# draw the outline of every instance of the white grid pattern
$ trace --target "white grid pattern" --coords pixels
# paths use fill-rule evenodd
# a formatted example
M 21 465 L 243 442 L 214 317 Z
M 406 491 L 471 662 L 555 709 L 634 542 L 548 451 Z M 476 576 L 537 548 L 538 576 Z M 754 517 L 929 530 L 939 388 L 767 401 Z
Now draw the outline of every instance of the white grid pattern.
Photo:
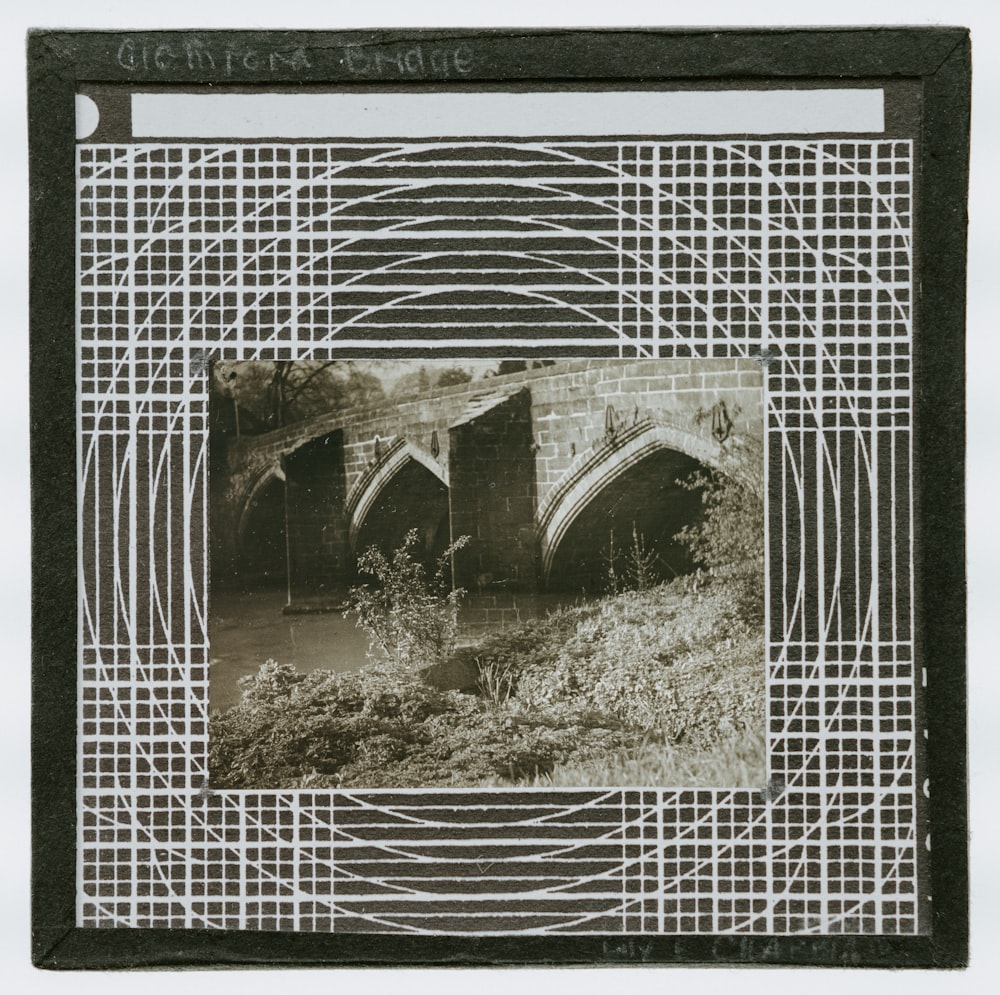
M 83 925 L 422 932 L 915 932 L 918 928 L 910 463 L 911 145 L 902 141 L 612 142 L 319 145 L 83 145 L 79 150 L 80 645 L 79 922 Z M 769 534 L 769 737 L 772 796 L 721 790 L 255 793 L 206 791 L 206 358 L 314 358 L 417 348 L 616 356 L 767 358 Z M 493 877 L 478 868 L 502 846 Z

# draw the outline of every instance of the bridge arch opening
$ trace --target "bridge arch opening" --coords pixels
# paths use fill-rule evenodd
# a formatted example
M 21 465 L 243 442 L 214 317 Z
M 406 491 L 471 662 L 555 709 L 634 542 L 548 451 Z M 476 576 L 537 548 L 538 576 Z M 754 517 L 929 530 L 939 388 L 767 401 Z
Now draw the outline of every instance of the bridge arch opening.
M 218 578 L 225 586 L 237 586 L 246 591 L 285 587 L 287 583 L 286 495 L 284 480 L 275 473 L 267 473 L 258 480 L 245 504 L 239 525 L 237 560 L 232 578 Z
M 686 526 L 697 521 L 701 506 L 700 495 L 678 484 L 704 465 L 686 454 L 664 447 L 655 447 L 585 498 L 565 527 L 549 560 L 547 584 L 549 590 L 597 595 L 633 585 L 637 556 L 646 562 L 655 580 L 667 580 L 691 571 L 694 565 L 686 549 L 672 537 Z M 640 548 L 633 554 L 634 544 Z
M 537 524 L 543 582 L 548 590 L 595 594 L 606 592 L 613 584 L 608 572 L 612 566 L 619 579 L 626 572 L 634 534 L 655 563 L 658 575 L 665 580 L 689 571 L 694 567 L 684 548 L 672 537 L 700 515 L 700 495 L 678 484 L 700 468 L 718 468 L 720 453 L 714 442 L 670 423 L 648 420 L 611 433 L 597 448 L 580 456 L 548 494 L 538 511 Z
M 420 557 L 429 573 L 433 573 L 436 563 L 450 543 L 449 506 L 448 486 L 421 461 L 407 457 L 397 462 L 391 474 L 382 480 L 376 494 L 367 501 L 360 519 L 352 522 L 351 533 L 355 559 L 371 546 L 377 546 L 387 556 L 404 543 L 406 534 L 412 529 L 418 529 L 420 541 L 415 554 Z

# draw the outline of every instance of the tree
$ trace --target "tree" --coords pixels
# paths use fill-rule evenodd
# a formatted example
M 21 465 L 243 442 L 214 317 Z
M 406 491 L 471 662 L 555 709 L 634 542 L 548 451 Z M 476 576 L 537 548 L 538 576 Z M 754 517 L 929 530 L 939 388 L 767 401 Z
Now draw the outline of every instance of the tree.
M 267 389 L 267 407 L 273 427 L 282 427 L 286 422 L 290 407 L 316 379 L 334 364 L 330 362 L 323 362 L 304 370 L 301 363 L 288 360 L 274 361 L 271 376 Z
M 433 385 L 431 376 L 426 366 L 422 365 L 417 369 L 405 374 L 398 379 L 392 389 L 392 398 L 397 401 L 406 400 L 422 395 L 429 391 Z
M 499 363 L 496 372 L 497 377 L 513 373 L 525 371 L 528 367 L 527 361 L 522 360 L 504 360 Z
M 245 433 L 267 431 L 332 411 L 378 403 L 385 397 L 380 380 L 351 361 L 276 360 L 227 362 L 215 364 L 212 387 L 215 396 L 230 398 L 236 419 Z
M 555 360 L 503 360 L 499 363 L 494 376 L 500 376 L 535 369 L 551 366 L 555 364 Z
M 435 386 L 440 387 L 445 387 L 464 384 L 470 382 L 473 378 L 471 372 L 460 367 L 450 367 L 441 371 L 437 376 Z

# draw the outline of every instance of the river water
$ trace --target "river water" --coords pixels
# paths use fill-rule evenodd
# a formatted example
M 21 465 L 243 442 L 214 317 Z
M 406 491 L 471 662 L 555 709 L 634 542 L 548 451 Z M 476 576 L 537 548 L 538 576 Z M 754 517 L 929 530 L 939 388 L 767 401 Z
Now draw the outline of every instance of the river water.
M 211 709 L 225 709 L 236 703 L 239 697 L 238 681 L 241 677 L 256 673 L 261 664 L 270 659 L 295 665 L 300 672 L 306 673 L 319 668 L 340 671 L 356 670 L 364 665 L 369 644 L 367 634 L 357 628 L 353 619 L 346 619 L 338 612 L 292 615 L 281 614 L 287 599 L 284 589 L 250 593 L 212 592 L 209 614 L 210 668 L 209 696 Z
M 281 612 L 287 601 L 284 589 L 247 593 L 212 591 L 209 608 L 210 672 L 209 689 L 210 709 L 227 709 L 239 700 L 238 682 L 241 677 L 254 674 L 268 658 L 293 665 L 303 674 L 319 668 L 345 672 L 361 669 L 368 661 L 370 639 L 356 625 L 353 617 L 346 618 L 339 612 L 285 615 Z M 460 615 L 460 642 L 471 643 L 486 633 L 547 612 L 561 605 L 576 603 L 579 599 L 564 595 L 525 596 L 499 595 L 468 597 Z

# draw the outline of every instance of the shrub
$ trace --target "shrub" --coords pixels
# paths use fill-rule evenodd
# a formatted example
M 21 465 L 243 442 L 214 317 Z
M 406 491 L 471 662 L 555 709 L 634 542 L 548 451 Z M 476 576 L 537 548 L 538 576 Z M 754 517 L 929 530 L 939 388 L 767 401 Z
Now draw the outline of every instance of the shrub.
M 658 584 L 661 578 L 658 566 L 661 558 L 655 549 L 647 546 L 645 535 L 639 532 L 633 520 L 632 527 L 632 543 L 624 552 L 616 548 L 614 529 L 609 532 L 609 544 L 600 552 L 605 568 L 605 593 L 613 595 L 625 589 L 646 590 Z
M 438 559 L 434 576 L 428 579 L 424 566 L 414 555 L 420 543 L 419 530 L 408 531 L 403 543 L 389 558 L 376 546 L 369 547 L 358 560 L 358 570 L 373 577 L 377 584 L 352 588 L 348 596 L 349 607 L 345 615 L 356 614 L 358 626 L 364 629 L 388 659 L 405 668 L 412 670 L 440 661 L 453 650 L 456 636 L 458 611 L 465 590 L 449 588 L 450 564 L 453 553 L 468 543 L 468 536 L 463 536 L 451 544 Z
M 709 744 L 724 730 L 763 722 L 764 682 L 762 635 L 757 627 L 747 625 L 734 608 L 727 585 L 717 582 L 705 585 L 695 594 L 681 580 L 644 592 L 632 592 L 607 599 L 579 619 L 574 631 L 549 648 L 548 656 L 530 658 L 517 670 L 516 695 L 522 706 L 548 710 L 563 703 L 605 714 L 635 729 L 652 730 L 674 742 Z
M 622 587 L 622 572 L 620 564 L 621 554 L 616 548 L 614 529 L 609 531 L 609 544 L 601 552 L 601 557 L 604 564 L 604 574 L 605 578 L 604 593 L 612 595 L 618 594 Z
M 519 675 L 532 667 L 544 668 L 554 660 L 564 642 L 573 635 L 581 621 L 597 611 L 595 605 L 584 605 L 579 607 L 558 609 L 543 617 L 514 624 L 500 631 L 486 635 L 476 646 L 461 650 L 458 654 L 473 661 L 481 677 L 484 672 L 494 671 L 510 678 L 511 694 L 516 694 Z
M 688 549 L 695 561 L 729 583 L 733 602 L 739 612 L 748 622 L 759 624 L 763 617 L 764 589 L 764 521 L 765 509 L 763 449 L 760 439 L 748 437 L 732 440 L 725 453 L 723 470 L 710 473 L 696 472 L 680 483 L 689 490 L 700 490 L 704 513 L 697 524 L 686 527 L 673 537 Z
M 317 671 L 302 676 L 293 667 L 268 661 L 257 674 L 241 680 L 242 698 L 235 707 L 212 716 L 209 755 L 213 784 L 220 788 L 269 789 L 296 787 L 420 787 L 472 785 L 498 778 L 512 783 L 539 776 L 566 762 L 586 762 L 626 747 L 630 739 L 617 723 L 566 707 L 544 715 L 486 702 L 473 696 L 433 690 L 400 668 L 394 670 L 378 667 L 354 674 Z
M 699 749 L 650 738 L 619 752 L 610 754 L 594 761 L 568 763 L 533 778 L 532 785 L 543 787 L 657 786 L 684 787 L 695 785 L 711 785 L 716 788 L 761 786 L 766 774 L 766 742 L 762 729 L 747 728 L 723 735 L 712 745 Z
M 391 759 L 399 760 L 421 740 L 423 722 L 454 707 L 447 694 L 441 694 L 398 672 L 394 674 L 378 668 L 362 673 L 337 673 L 319 670 L 302 676 L 293 667 L 268 661 L 256 675 L 241 679 L 242 698 L 237 705 L 212 717 L 210 744 L 210 770 L 221 787 L 295 787 L 306 777 L 316 786 L 340 784 L 351 765 L 382 765 Z
M 632 542 L 627 555 L 626 568 L 631 585 L 635 590 L 644 591 L 656 585 L 660 579 L 657 567 L 660 558 L 656 550 L 647 547 L 644 534 L 638 532 L 634 521 L 632 527 Z
M 385 663 L 354 674 L 317 671 L 303 676 L 290 666 L 268 661 L 256 675 L 241 680 L 241 702 L 211 720 L 210 765 L 214 785 L 233 788 L 424 787 L 505 784 L 751 784 L 763 777 L 764 677 L 762 632 L 734 600 L 732 579 L 721 570 L 563 610 L 494 634 L 454 656 L 469 654 L 479 668 L 479 696 L 434 688 L 419 678 L 414 661 L 443 651 L 442 631 L 455 624 L 447 594 L 439 592 L 437 634 L 424 639 L 416 625 L 395 637 L 406 649 L 397 663 Z M 421 604 L 423 573 L 414 568 L 410 536 L 401 553 L 376 563 L 387 584 L 365 595 L 372 598 L 409 577 L 400 618 L 408 620 Z M 388 598 L 377 605 L 390 626 L 404 627 Z

